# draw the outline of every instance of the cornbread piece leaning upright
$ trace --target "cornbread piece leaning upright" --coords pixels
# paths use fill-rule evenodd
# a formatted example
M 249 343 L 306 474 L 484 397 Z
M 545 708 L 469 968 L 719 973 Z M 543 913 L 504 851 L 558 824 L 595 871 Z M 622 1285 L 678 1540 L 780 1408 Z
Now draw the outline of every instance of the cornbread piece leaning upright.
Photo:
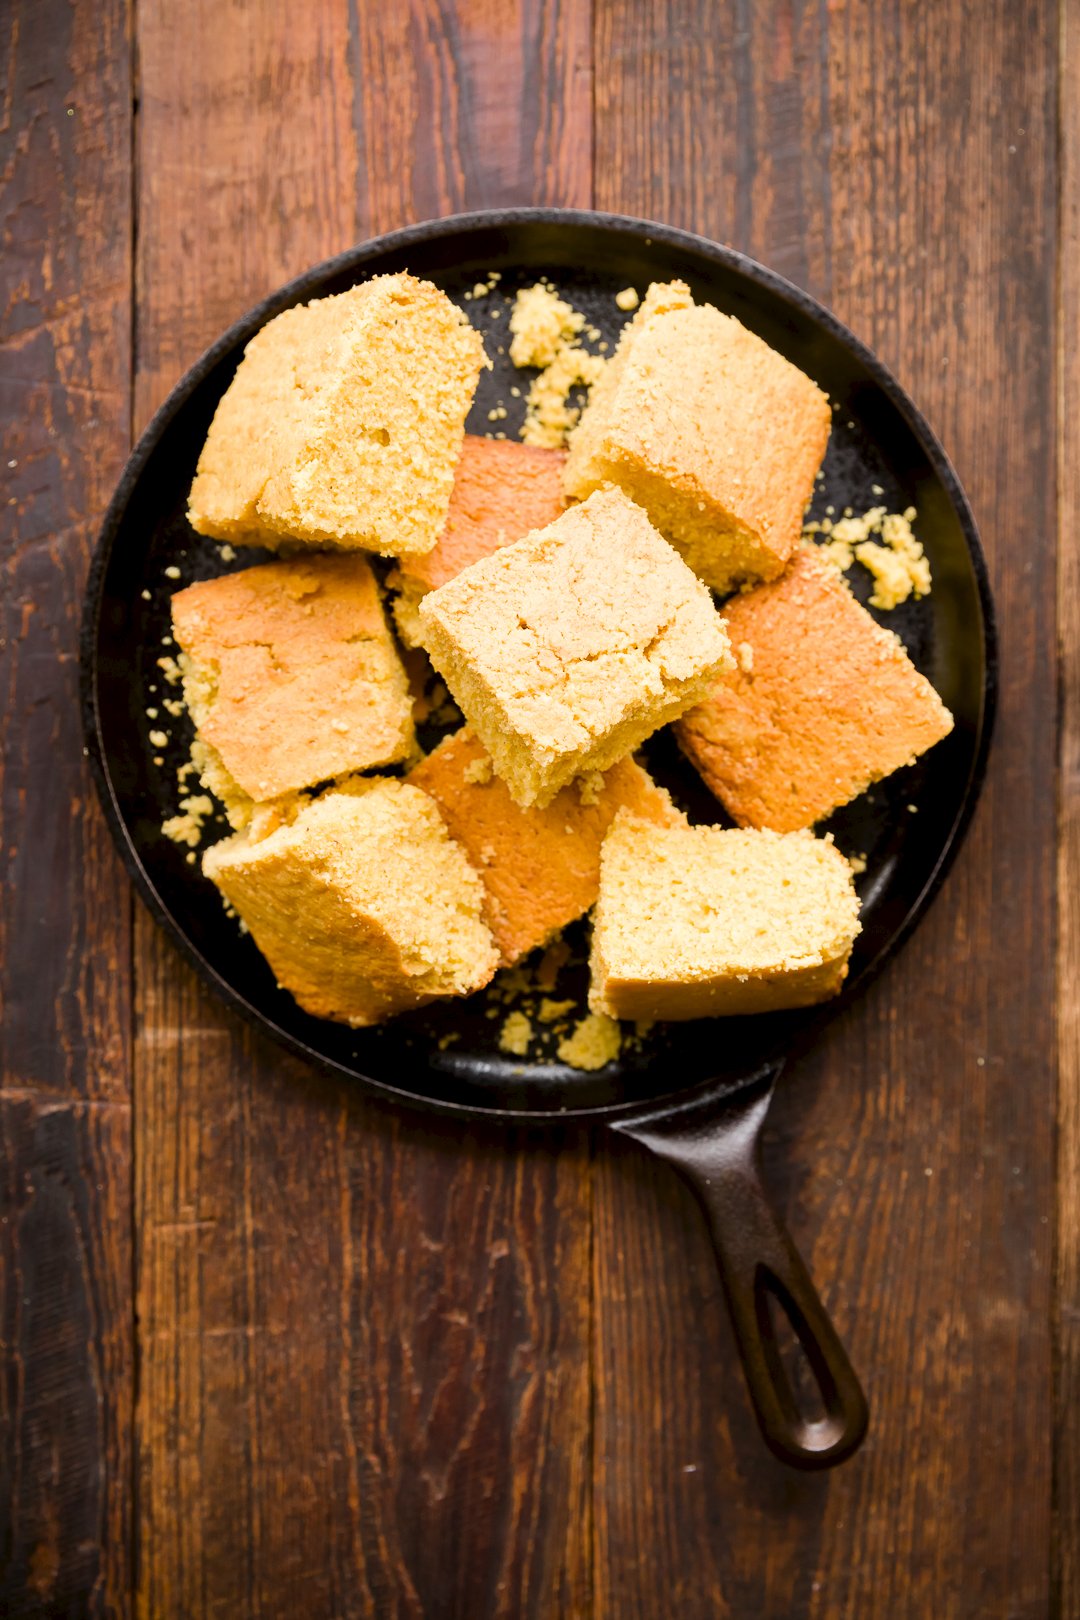
M 675 730 L 681 747 L 737 823 L 785 832 L 809 826 L 933 746 L 952 729 L 952 717 L 928 681 L 915 668 L 899 640 L 858 603 L 837 570 L 805 548 L 782 579 L 732 598 L 721 611 L 737 658 L 736 667 L 721 674 L 708 698 L 680 719 Z
M 621 760 L 606 773 L 563 788 L 545 809 L 516 806 L 505 784 L 493 773 L 486 751 L 467 726 L 446 739 L 410 773 L 408 780 L 434 798 L 452 836 L 464 849 L 488 891 L 485 915 L 506 966 L 515 962 L 583 914 L 594 904 L 598 891 L 601 842 L 615 815 L 622 809 L 663 825 L 682 825 L 685 820 L 667 795 L 631 757 Z
M 484 360 L 483 342 L 462 313 L 434 286 L 403 273 L 373 278 L 343 293 L 294 308 L 274 318 L 250 341 L 233 380 L 219 404 L 202 451 L 189 499 L 189 521 L 197 531 L 235 543 L 275 547 L 287 541 L 398 555 L 430 551 L 445 521 L 467 413 Z
M 517 804 L 548 805 L 559 790 L 583 772 L 603 770 L 633 750 L 644 738 L 703 697 L 730 657 L 727 638 L 708 592 L 654 529 L 643 512 L 618 491 L 604 489 L 542 529 L 476 563 L 422 600 L 418 612 L 423 643 Z
M 393 644 L 370 564 L 360 555 L 307 555 L 265 564 L 191 585 L 172 598 L 172 620 L 187 704 L 197 731 L 204 783 L 223 800 L 233 826 L 246 825 L 254 806 L 343 775 L 407 759 L 414 749 L 412 714 L 405 675 Z
M 722 1015 L 755 1013 L 811 1005 L 839 993 L 860 921 L 850 865 L 830 841 L 805 832 L 788 834 L 710 827 L 661 828 L 622 814 L 617 818 L 604 843 L 592 945 L 590 1007 L 618 1018 L 679 1020 Z
M 389 582 L 399 590 L 393 605 L 398 628 L 407 646 L 418 646 L 420 637 L 415 611 L 424 594 L 447 582 L 472 563 L 554 520 L 565 508 L 561 481 L 566 452 L 466 434 L 456 470 L 446 525 L 434 549 L 423 555 L 404 557 Z
M 484 888 L 462 852 L 450 838 L 433 802 L 419 790 L 390 779 L 328 793 L 305 807 L 295 821 L 257 842 L 240 833 L 210 848 L 202 867 L 242 918 L 280 983 L 307 1012 L 360 1027 L 439 997 L 468 995 L 489 982 L 499 955 L 481 915 Z
M 644 508 L 659 531 L 678 548 L 694 571 L 713 588 L 724 592 L 741 583 L 779 576 L 800 536 L 802 517 L 830 436 L 830 408 L 826 397 L 811 380 L 733 318 L 708 305 L 695 305 L 686 285 L 654 284 L 620 340 L 616 353 L 595 386 L 570 441 L 564 484 L 568 496 L 580 498 L 604 483 L 615 483 Z

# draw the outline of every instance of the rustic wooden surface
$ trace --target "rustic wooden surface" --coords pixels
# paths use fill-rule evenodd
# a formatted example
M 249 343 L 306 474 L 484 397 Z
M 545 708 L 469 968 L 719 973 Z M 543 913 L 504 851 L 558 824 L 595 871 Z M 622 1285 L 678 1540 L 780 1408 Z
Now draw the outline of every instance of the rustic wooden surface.
M 4 14 L 3 225 L 4 578 L 3 1059 L 0 1086 L 0 1614 L 13 1616 L 598 1617 L 1034 1617 L 1080 1614 L 1080 1263 L 1080 1035 L 1073 988 L 1080 965 L 1080 620 L 1077 345 L 1078 17 L 1051 4 L 641 0 L 310 0 L 11 1 Z M 91 539 L 129 443 L 177 376 L 237 313 L 291 274 L 377 230 L 461 208 L 530 202 L 589 205 L 661 217 L 747 249 L 825 300 L 892 364 L 939 430 L 972 497 L 991 563 L 1005 646 L 1002 710 L 988 793 L 949 885 L 900 959 L 781 1088 L 767 1145 L 771 1179 L 871 1393 L 875 1427 L 861 1455 L 830 1478 L 798 1478 L 769 1461 L 753 1432 L 701 1220 L 681 1186 L 634 1150 L 578 1131 L 559 1139 L 464 1132 L 386 1110 L 307 1072 L 242 1029 L 203 992 L 127 892 L 89 792 L 76 721 L 76 616 Z M 1055 869 L 1057 622 L 1064 652 L 1063 836 Z M 1058 1011 L 1063 1062 L 1055 1172 L 1055 873 L 1062 895 Z

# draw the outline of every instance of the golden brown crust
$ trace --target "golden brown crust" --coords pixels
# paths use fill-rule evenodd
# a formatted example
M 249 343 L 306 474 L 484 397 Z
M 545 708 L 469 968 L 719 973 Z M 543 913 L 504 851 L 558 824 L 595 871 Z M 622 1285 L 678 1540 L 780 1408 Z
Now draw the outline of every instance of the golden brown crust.
M 304 555 L 259 566 L 192 585 L 172 598 L 173 634 L 184 654 L 185 690 L 198 732 L 242 791 L 255 801 L 265 801 L 345 774 L 407 759 L 415 746 L 406 679 L 387 626 L 372 569 L 363 556 Z
M 739 825 L 788 831 L 809 826 L 934 745 L 952 729 L 952 718 L 929 682 L 916 670 L 895 635 L 879 626 L 853 596 L 840 575 L 808 549 L 801 549 L 785 577 L 732 599 L 722 611 L 733 647 L 750 651 L 719 677 L 710 695 L 675 725 L 679 744 Z
M 594 389 L 571 442 L 564 483 L 568 495 L 579 498 L 606 482 L 614 482 L 646 509 L 655 524 L 710 586 L 724 591 L 741 582 L 773 578 L 781 572 L 800 536 L 802 516 L 828 441 L 831 419 L 827 398 L 810 379 L 737 321 L 708 305 L 694 306 L 682 283 L 653 287 L 625 332 L 608 371 Z
M 707 692 L 712 674 L 731 658 L 726 637 L 708 592 L 656 532 L 643 512 L 616 490 L 602 490 L 566 512 L 551 525 L 479 561 L 422 600 L 419 612 L 425 646 L 518 804 L 548 804 L 557 791 L 585 771 L 606 769 Z
M 434 285 L 404 274 L 373 278 L 346 292 L 285 311 L 252 338 L 234 378 L 218 407 L 200 457 L 189 501 L 189 520 L 197 531 L 238 544 L 278 545 L 287 542 L 366 549 L 392 555 L 431 550 L 444 524 L 466 416 L 484 360 L 483 342 L 462 314 Z
M 547 807 L 523 809 L 514 803 L 504 783 L 493 774 L 486 750 L 467 727 L 446 739 L 410 773 L 408 781 L 428 793 L 437 803 L 449 830 L 480 875 L 489 896 L 485 915 L 505 965 L 515 962 L 591 908 L 598 893 L 601 842 L 616 813 L 623 808 L 658 824 L 679 825 L 685 820 L 666 794 L 631 757 L 622 760 L 596 781 L 584 779 L 561 790 Z

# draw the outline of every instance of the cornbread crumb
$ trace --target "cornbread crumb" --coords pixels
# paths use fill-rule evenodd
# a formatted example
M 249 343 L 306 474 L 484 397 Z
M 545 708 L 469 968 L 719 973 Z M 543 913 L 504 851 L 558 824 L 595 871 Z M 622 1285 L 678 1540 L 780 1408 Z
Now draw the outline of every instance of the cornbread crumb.
M 166 747 L 168 743 L 168 734 L 160 729 L 153 729 L 148 734 L 149 740 L 153 747 L 160 749 Z
M 562 345 L 578 336 L 585 324 L 585 317 L 544 284 L 538 283 L 531 287 L 518 289 L 510 319 L 511 342 L 510 358 L 515 367 L 546 367 L 554 361 Z
M 181 576 L 181 570 L 175 565 L 169 565 L 164 570 L 164 574 L 167 579 L 174 580 L 179 580 Z
M 599 771 L 592 771 L 585 774 L 579 778 L 577 783 L 580 801 L 583 806 L 596 805 L 605 787 L 605 778 L 603 773 Z
M 505 1053 L 523 1058 L 527 1054 L 532 1038 L 532 1024 L 527 1014 L 519 1010 L 514 1010 L 507 1015 L 499 1035 L 499 1049 Z
M 170 655 L 156 659 L 157 667 L 161 669 L 165 679 L 169 685 L 175 685 L 182 681 L 182 671 L 176 659 Z
M 830 839 L 816 839 L 806 831 L 786 834 L 705 826 L 660 829 L 623 815 L 616 819 L 603 847 L 600 891 L 592 934 L 590 1008 L 619 1017 L 671 1019 L 754 1013 L 815 1004 L 840 992 L 858 926 L 859 905 L 849 864 Z
M 615 294 L 615 303 L 620 310 L 628 312 L 635 310 L 639 306 L 640 298 L 635 288 L 629 286 Z
M 523 443 L 536 447 L 558 448 L 580 414 L 567 403 L 570 390 L 576 386 L 592 386 L 603 372 L 606 361 L 580 347 L 580 337 L 586 318 L 541 282 L 531 287 L 518 290 L 509 322 L 513 334 L 509 356 L 515 367 L 540 367 L 539 375 L 532 381 L 526 401 L 526 415 L 521 435 Z
M 483 559 L 422 600 L 419 615 L 425 645 L 517 804 L 545 806 L 575 776 L 607 768 L 709 691 L 714 674 L 732 662 L 727 639 L 708 592 L 623 493 L 612 489 L 598 491 L 545 528 Z
M 239 368 L 219 404 L 201 454 L 189 501 L 189 521 L 198 532 L 238 545 L 330 545 L 394 555 L 431 550 L 444 523 L 465 420 L 485 358 L 481 337 L 440 289 L 406 274 L 376 276 L 344 292 L 289 309 L 268 322 L 247 345 Z
M 305 806 L 295 820 L 255 843 L 244 833 L 215 844 L 205 855 L 202 868 L 244 920 L 280 983 L 308 1013 L 363 1027 L 437 997 L 467 995 L 489 982 L 497 964 L 497 950 L 481 917 L 482 885 L 426 795 L 400 782 L 387 779 L 366 783 L 359 793 L 333 791 Z
M 556 1022 L 574 1009 L 577 1004 L 574 998 L 557 1001 L 545 997 L 540 1000 L 538 1015 L 539 1021 L 546 1024 Z
M 237 554 L 235 548 L 226 541 L 220 545 L 219 550 L 222 560 L 226 562 L 234 561 Z
M 676 723 L 678 743 L 736 823 L 786 832 L 810 826 L 933 746 L 952 729 L 952 718 L 929 682 L 918 672 L 893 633 L 879 625 L 855 599 L 843 578 L 811 547 L 801 549 L 784 577 L 731 599 L 722 611 L 732 642 L 748 641 L 753 650 L 753 674 L 738 668 L 720 675 L 708 697 Z
M 846 516 L 833 523 L 827 518 L 804 525 L 804 539 L 821 534 L 829 538 L 817 544 L 820 555 L 833 566 L 845 573 L 856 559 L 872 573 L 876 588 L 869 599 L 872 606 L 889 612 L 914 594 L 917 599 L 930 595 L 932 580 L 929 562 L 911 527 L 917 512 L 910 506 L 901 513 L 888 513 L 885 506 L 870 507 L 862 516 Z
M 739 668 L 745 674 L 750 675 L 753 670 L 753 648 L 749 642 L 745 641 L 739 643 L 735 650 Z
M 182 699 L 169 699 L 167 698 L 162 700 L 163 706 L 168 714 L 173 718 L 179 718 L 185 711 L 186 706 Z
M 159 710 L 155 707 L 147 707 L 145 711 L 147 718 L 154 720 L 158 719 Z
M 466 782 L 476 785 L 484 785 L 491 781 L 493 773 L 490 759 L 485 756 L 471 760 L 464 768 L 463 777 Z
M 570 498 L 580 499 L 608 482 L 616 485 L 647 511 L 654 524 L 706 583 L 720 591 L 781 574 L 801 531 L 803 516 L 831 429 L 827 398 L 810 379 L 734 318 L 707 304 L 696 305 L 685 282 L 653 283 L 636 313 L 623 330 L 615 354 L 594 388 L 570 440 L 563 488 Z
M 618 1058 L 621 1048 L 621 1032 L 618 1023 L 611 1017 L 601 1012 L 593 1012 L 580 1021 L 571 1035 L 560 1042 L 557 1048 L 558 1058 L 569 1066 L 584 1071 L 596 1071 Z
M 847 856 L 847 858 L 853 874 L 857 876 L 863 874 L 867 868 L 867 859 L 865 854 L 858 853 Z
M 214 814 L 214 802 L 207 794 L 186 796 L 180 800 L 180 814 L 167 819 L 162 824 L 162 831 L 167 838 L 179 844 L 185 844 L 194 849 L 200 841 L 206 819 Z

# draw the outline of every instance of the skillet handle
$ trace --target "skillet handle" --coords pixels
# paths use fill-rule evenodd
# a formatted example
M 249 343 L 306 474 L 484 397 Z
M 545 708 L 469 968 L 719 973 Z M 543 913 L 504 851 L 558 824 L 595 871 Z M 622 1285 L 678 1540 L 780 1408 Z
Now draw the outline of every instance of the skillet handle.
M 860 1445 L 868 1426 L 868 1407 L 862 1388 L 804 1264 L 766 1195 L 760 1175 L 760 1134 L 777 1070 L 769 1069 L 741 1096 L 724 1101 L 721 1109 L 711 1095 L 674 1111 L 619 1123 L 613 1128 L 634 1138 L 678 1169 L 696 1193 L 708 1220 L 752 1402 L 765 1442 L 781 1461 L 804 1470 L 824 1469 L 848 1459 Z M 804 1416 L 779 1350 L 773 1311 L 785 1314 L 816 1384 L 823 1416 Z

